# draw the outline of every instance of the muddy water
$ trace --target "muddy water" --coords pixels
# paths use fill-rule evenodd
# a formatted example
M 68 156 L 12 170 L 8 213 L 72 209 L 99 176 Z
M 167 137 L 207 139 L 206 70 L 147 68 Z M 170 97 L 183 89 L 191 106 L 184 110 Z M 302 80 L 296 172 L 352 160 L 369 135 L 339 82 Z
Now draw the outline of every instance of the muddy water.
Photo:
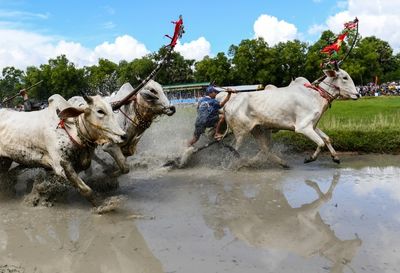
M 32 207 L 23 202 L 29 191 L 26 181 L 30 176 L 30 172 L 19 175 L 17 184 L 12 187 L 1 186 L 0 203 L 0 273 L 21 272 L 108 272 L 200 272 L 333 272 L 400 272 L 400 155 L 341 155 L 342 165 L 333 164 L 327 155 L 323 155 L 315 162 L 305 165 L 301 163 L 304 155 L 292 155 L 280 149 L 292 168 L 286 171 L 274 166 L 236 171 L 225 168 L 224 161 L 214 148 L 197 156 L 188 168 L 168 171 L 159 167 L 159 162 L 177 151 L 192 130 L 183 125 L 190 122 L 189 118 L 173 125 L 182 127 L 182 133 L 163 132 L 170 137 L 162 143 L 167 146 L 157 154 L 154 149 L 161 146 L 156 140 L 160 135 L 151 130 L 139 148 L 137 157 L 131 160 L 132 172 L 117 179 L 121 187 L 112 194 L 126 196 L 126 202 L 116 211 L 103 215 L 92 214 L 90 205 L 71 189 L 64 198 L 55 202 L 53 207 Z M 166 125 L 160 123 L 154 128 L 161 128 Z

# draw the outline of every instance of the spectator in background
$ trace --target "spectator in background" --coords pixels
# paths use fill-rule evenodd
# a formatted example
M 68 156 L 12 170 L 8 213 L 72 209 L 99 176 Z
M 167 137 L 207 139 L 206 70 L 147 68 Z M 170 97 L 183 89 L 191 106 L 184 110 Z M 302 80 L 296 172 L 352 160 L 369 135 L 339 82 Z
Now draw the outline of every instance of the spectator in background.
M 25 112 L 36 111 L 41 109 L 40 104 L 34 103 L 29 99 L 26 89 L 21 89 L 19 93 L 22 97 L 24 102 L 24 110 Z

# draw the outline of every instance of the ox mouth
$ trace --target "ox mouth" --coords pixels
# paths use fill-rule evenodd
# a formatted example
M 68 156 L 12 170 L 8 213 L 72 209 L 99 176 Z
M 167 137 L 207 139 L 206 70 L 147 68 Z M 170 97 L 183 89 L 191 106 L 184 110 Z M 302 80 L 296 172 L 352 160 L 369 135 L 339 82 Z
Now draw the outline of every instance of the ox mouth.
M 351 96 L 349 97 L 353 100 L 358 100 L 360 97 L 360 95 L 353 95 L 355 96 Z
M 120 144 L 118 143 L 123 143 L 126 139 L 126 137 L 122 136 L 118 136 L 114 137 L 112 141 L 115 143 Z
M 119 144 L 124 142 L 126 140 L 126 136 L 125 135 L 121 135 L 113 134 L 115 135 L 110 135 L 105 137 L 105 139 L 103 139 L 99 142 L 101 142 L 101 145 L 112 142 L 113 143 Z

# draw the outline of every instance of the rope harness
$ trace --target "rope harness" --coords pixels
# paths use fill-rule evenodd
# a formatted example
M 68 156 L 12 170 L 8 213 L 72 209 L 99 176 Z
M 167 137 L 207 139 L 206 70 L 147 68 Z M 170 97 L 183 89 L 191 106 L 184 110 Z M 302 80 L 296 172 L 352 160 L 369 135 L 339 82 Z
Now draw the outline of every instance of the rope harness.
M 72 137 L 72 136 L 68 131 L 65 126 L 65 120 L 63 119 L 61 119 L 56 128 L 57 129 L 62 128 L 60 129 L 64 129 L 64 131 L 65 131 L 72 142 L 73 144 L 81 148 L 82 148 L 86 147 L 84 145 L 80 143 Z
M 338 96 L 335 96 L 330 93 L 325 89 L 323 88 L 318 84 L 304 83 L 304 86 L 318 92 L 322 98 L 326 99 L 329 105 L 330 108 L 331 106 L 331 102 Z M 327 85 L 328 87 L 336 89 L 339 93 L 337 94 L 340 95 L 340 88 L 337 86 L 329 83 L 323 82 L 321 82 Z
M 141 113 L 140 113 L 138 108 L 139 104 L 134 100 L 133 101 L 133 107 L 135 115 L 133 118 L 133 119 L 125 112 L 120 109 L 119 110 L 125 117 L 128 120 L 137 128 L 143 130 L 143 131 L 149 128 L 153 121 L 153 119 L 145 119 Z
M 74 123 L 77 129 L 77 136 L 80 141 L 76 140 L 68 131 L 65 124 L 65 119 L 61 119 L 56 128 L 61 128 L 65 131 L 72 142 L 72 143 L 81 148 L 87 147 L 94 148 L 97 146 L 96 142 L 91 139 L 94 139 L 90 134 L 88 129 L 84 121 L 81 117 L 81 115 L 77 116 L 79 117 L 74 118 Z M 88 123 L 93 127 L 99 130 L 111 133 L 114 133 L 110 130 L 102 127 L 92 123 L 88 121 L 85 121 Z M 83 126 L 86 133 L 86 136 L 83 132 L 81 128 L 80 123 L 82 123 Z M 78 121 L 80 121 L 81 118 L 81 122 Z
M 84 135 L 80 127 L 79 120 L 79 119 L 81 115 L 76 118 L 74 118 L 74 122 L 77 129 L 77 134 L 79 139 L 83 140 L 83 145 L 93 148 L 97 147 L 95 142 L 91 140 L 92 138 L 90 134 L 89 135 L 89 131 L 86 126 L 82 118 L 82 123 L 84 127 L 87 134 L 88 134 L 89 138 Z

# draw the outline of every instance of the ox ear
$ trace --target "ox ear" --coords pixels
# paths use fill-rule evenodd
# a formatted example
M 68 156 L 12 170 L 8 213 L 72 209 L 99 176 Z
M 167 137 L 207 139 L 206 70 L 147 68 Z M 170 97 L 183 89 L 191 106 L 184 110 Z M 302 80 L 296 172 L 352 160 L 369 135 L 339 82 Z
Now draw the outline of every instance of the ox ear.
M 329 77 L 336 77 L 337 75 L 336 71 L 334 70 L 323 70 L 324 74 Z
M 72 117 L 76 117 L 83 113 L 85 111 L 83 110 L 78 108 L 72 107 L 68 107 L 57 113 L 59 118 L 62 119 L 70 118 Z

